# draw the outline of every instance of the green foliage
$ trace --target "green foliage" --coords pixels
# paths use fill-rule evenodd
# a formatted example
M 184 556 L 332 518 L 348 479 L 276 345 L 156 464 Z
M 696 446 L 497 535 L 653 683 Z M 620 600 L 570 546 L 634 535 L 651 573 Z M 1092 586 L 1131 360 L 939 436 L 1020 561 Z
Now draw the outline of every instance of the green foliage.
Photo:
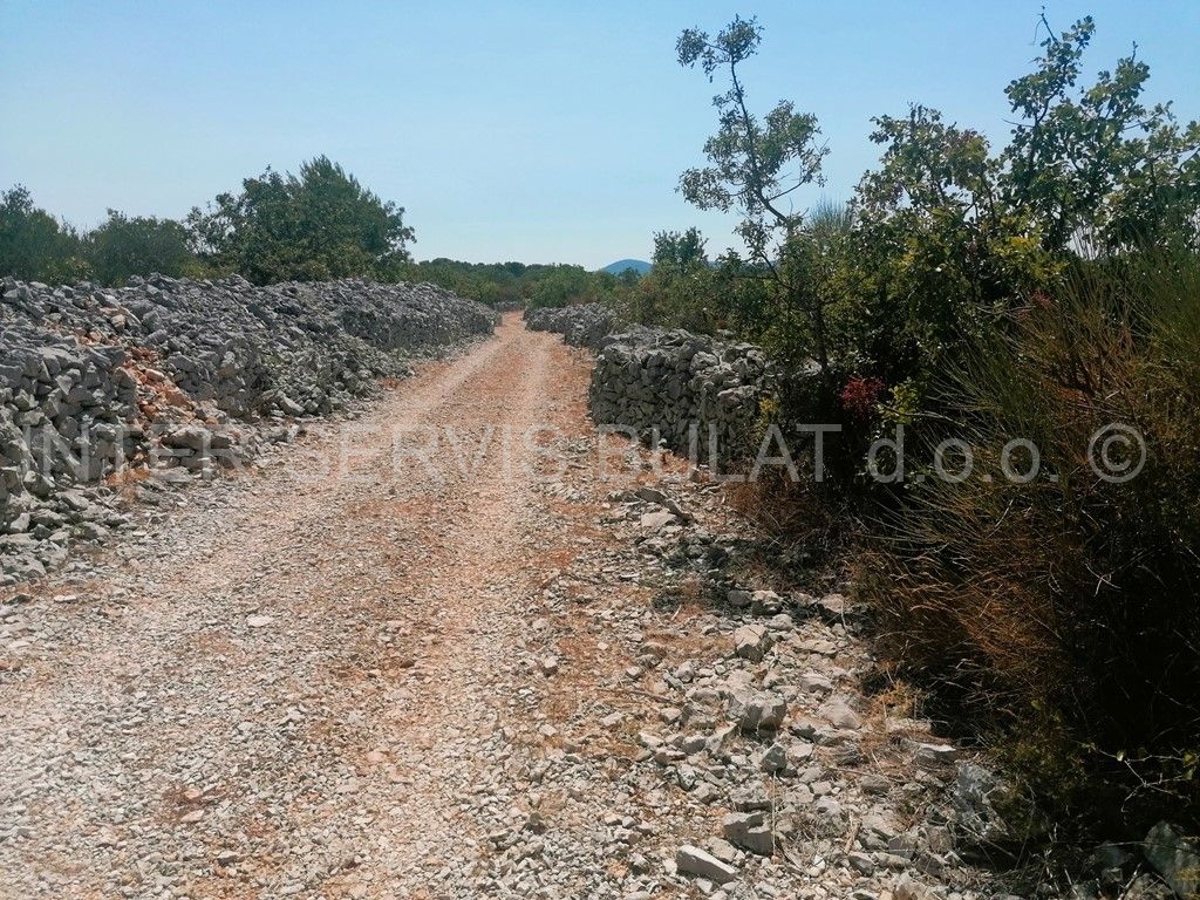
M 658 323 L 687 328 L 699 332 L 709 332 L 723 324 L 717 305 L 717 279 L 706 253 L 706 241 L 698 230 L 693 227 L 683 232 L 665 231 L 654 234 L 654 251 L 651 270 L 626 292 L 626 318 L 644 324 Z
M 88 235 L 85 243 L 95 280 L 108 285 L 123 285 L 131 275 L 143 275 L 154 272 L 173 277 L 178 277 L 190 271 L 194 259 L 189 246 L 189 236 L 183 225 L 177 221 L 152 217 L 127 217 L 123 213 L 109 209 L 107 220 Z
M 963 371 L 945 381 L 947 422 L 921 442 L 926 458 L 942 436 L 964 437 L 973 449 L 977 476 L 955 485 L 935 478 L 911 487 L 889 530 L 886 553 L 872 561 L 878 577 L 861 579 L 865 593 L 882 615 L 881 630 L 896 658 L 984 711 L 1001 715 L 1013 738 L 1006 745 L 1027 778 L 1046 794 L 1095 816 L 1104 808 L 1142 832 L 1171 805 L 1182 815 L 1200 799 L 1186 763 L 1200 742 L 1200 656 L 1200 614 L 1195 597 L 1200 578 L 1200 454 L 1200 258 L 1151 256 L 1077 266 L 1061 291 L 1014 313 L 1009 334 L 994 334 L 976 347 Z M 1003 476 L 1002 447 L 1019 436 L 1039 448 L 1040 476 L 1027 482 Z M 1141 441 L 1100 443 L 1115 423 L 1135 429 Z M 1044 767 L 1048 747 L 1061 759 L 1076 759 L 1070 790 L 1061 767 Z M 1103 477 L 1137 465 L 1143 447 L 1146 459 L 1136 477 L 1111 482 Z M 1033 458 L 1023 450 L 1011 468 L 1027 473 Z
M 1075 259 L 1169 247 L 1200 247 L 1200 124 L 1177 124 L 1168 105 L 1147 106 L 1141 99 L 1150 69 L 1131 54 L 1089 87 L 1079 87 L 1082 57 L 1095 27 L 1087 18 L 1059 36 L 1049 32 L 1032 72 L 1012 82 L 1005 91 L 1016 121 L 1010 143 L 996 153 L 981 132 L 946 121 L 939 111 L 915 104 L 905 116 L 878 116 L 871 138 L 883 149 L 879 166 L 865 175 L 847 208 L 824 206 L 802 215 L 791 208 L 789 194 L 819 181 L 824 148 L 815 119 L 783 101 L 762 118 L 752 113 L 741 72 L 759 48 L 763 31 L 754 20 L 735 19 L 714 37 L 692 28 L 677 43 L 678 61 L 727 86 L 715 99 L 718 131 L 704 145 L 708 165 L 684 172 L 679 189 L 697 208 L 738 211 L 747 258 L 729 251 L 716 269 L 684 278 L 663 269 L 644 281 L 633 299 L 633 319 L 684 324 L 703 331 L 726 326 L 766 345 L 795 377 L 788 415 L 839 417 L 841 388 L 852 378 L 879 378 L 890 388 L 903 384 L 923 412 L 939 415 L 938 399 L 927 393 L 936 373 L 953 366 L 980 340 L 1007 327 L 1006 314 L 1039 294 L 1056 289 Z
M 426 281 L 500 309 L 510 309 L 525 306 L 563 306 L 576 303 L 600 302 L 615 306 L 623 305 L 623 298 L 640 282 L 637 273 L 629 270 L 615 276 L 606 272 L 589 272 L 579 266 L 509 262 L 488 264 L 463 262 L 442 258 L 408 265 L 402 276 L 411 281 Z
M 35 206 L 29 191 L 25 187 L 18 185 L 0 195 L 0 275 L 11 275 L 23 280 L 35 280 L 53 283 L 76 280 L 87 276 L 89 270 L 84 257 L 82 244 L 76 232 Z
M 259 284 L 290 280 L 306 281 L 350 277 L 364 277 L 384 281 L 397 280 L 410 257 L 406 246 L 415 240 L 414 230 L 403 223 L 403 208 L 382 200 L 324 155 L 302 165 L 299 175 L 283 175 L 268 169 L 261 177 L 244 180 L 241 194 L 219 194 L 207 212 L 194 208 L 188 219 L 201 255 L 219 267 L 230 269 Z
M 880 168 L 864 176 L 855 201 L 860 226 L 867 302 L 864 313 L 893 338 L 892 349 L 875 347 L 886 355 L 876 360 L 879 369 L 919 376 L 944 364 L 965 340 L 986 330 L 1009 304 L 1055 278 L 1059 264 L 1042 249 L 1037 225 L 1026 210 L 1009 210 L 997 200 L 999 163 L 991 156 L 987 142 L 979 133 L 946 124 L 939 112 L 915 105 L 906 118 L 878 117 L 872 139 L 885 147 Z
M 537 281 L 528 300 L 529 308 L 558 307 L 566 306 L 572 302 L 585 302 L 589 297 L 589 273 L 580 266 L 570 265 L 556 266 Z
M 789 491 L 773 485 L 755 495 L 756 514 L 774 523 L 799 522 L 811 546 L 815 507 L 844 509 L 847 498 L 879 524 L 877 550 L 859 566 L 856 581 L 878 610 L 890 665 L 922 676 L 998 745 L 1044 800 L 1112 830 L 1170 814 L 1195 819 L 1200 713 L 1199 611 L 1200 461 L 1200 124 L 1177 122 L 1169 106 L 1142 100 L 1150 69 L 1132 53 L 1083 84 L 1083 58 L 1095 28 L 1089 18 L 1047 36 L 1032 71 L 1007 85 L 1014 130 L 1003 146 L 923 105 L 872 120 L 881 158 L 845 208 L 824 205 L 802 216 L 787 204 L 788 193 L 821 180 L 817 122 L 784 101 L 762 119 L 752 114 L 740 75 L 763 37 L 756 22 L 736 19 L 716 36 L 685 30 L 678 43 L 679 62 L 723 79 L 716 132 L 704 146 L 708 165 L 684 172 L 679 189 L 699 209 L 737 210 L 747 258 L 732 251 L 688 281 L 675 266 L 681 236 L 672 235 L 636 295 L 638 319 L 730 328 L 769 347 L 785 375 L 775 420 L 838 422 L 845 428 L 826 459 L 828 483 Z M 1093 436 L 1112 423 L 1131 425 L 1145 438 L 1145 470 L 1124 484 L 1098 477 L 1087 456 Z M 900 425 L 905 427 L 907 480 L 881 485 L 867 477 L 865 448 Z M 972 446 L 977 476 L 959 484 L 930 477 L 932 448 L 949 436 Z M 1029 450 L 1003 451 L 1013 437 L 1038 447 L 1041 478 L 1005 478 L 1003 468 L 1028 469 Z
M 706 241 L 697 228 L 692 227 L 683 232 L 662 231 L 654 234 L 654 250 L 652 260 L 653 271 L 661 275 L 682 278 L 692 274 L 699 269 L 708 269 L 708 260 L 706 252 Z
M 497 308 L 514 308 L 522 304 L 529 292 L 528 284 L 543 267 L 514 262 L 488 264 L 460 262 L 446 258 L 437 259 L 410 264 L 403 275 L 406 280 L 436 284 L 461 296 L 477 300 Z
M 783 198 L 805 184 L 820 181 L 820 165 L 827 149 L 814 143 L 819 132 L 812 114 L 795 114 L 793 103 L 782 101 L 762 119 L 751 113 L 737 67 L 756 54 L 763 32 L 754 19 L 746 21 L 737 17 L 713 39 L 698 29 L 685 30 L 676 44 L 679 64 L 690 68 L 699 64 L 711 83 L 718 71 L 728 77 L 729 89 L 712 100 L 718 112 L 718 131 L 704 144 L 709 166 L 687 170 L 680 179 L 680 192 L 700 209 L 738 210 L 744 217 L 740 231 L 754 255 L 766 258 L 772 233 L 799 224 L 799 217 L 778 208 Z
M 912 378 L 922 383 L 973 341 L 997 326 L 997 317 L 1041 291 L 1054 288 L 1073 259 L 1107 253 L 1200 247 L 1200 124 L 1178 125 L 1166 104 L 1147 107 L 1140 101 L 1150 69 L 1132 56 L 1119 60 L 1113 72 L 1101 72 L 1093 86 L 1076 90 L 1082 58 L 1095 26 L 1086 18 L 1061 35 L 1049 34 L 1033 72 L 1015 80 L 1005 89 L 1012 112 L 1018 117 L 1009 145 L 995 154 L 980 133 L 945 122 L 940 112 L 916 104 L 905 117 L 879 116 L 872 139 L 884 148 L 880 167 L 863 178 L 855 202 L 862 234 L 860 259 L 867 269 L 862 307 L 870 327 L 893 338 L 864 355 L 864 363 L 896 379 Z
M 805 185 L 824 183 L 819 168 L 828 148 L 816 142 L 820 132 L 814 115 L 795 112 L 794 104 L 783 100 L 762 118 L 751 112 L 739 67 L 756 54 L 763 34 L 756 20 L 737 17 L 713 38 L 698 29 L 684 30 L 677 43 L 678 63 L 687 68 L 699 65 L 711 83 L 719 72 L 729 87 L 712 101 L 718 112 L 718 130 L 703 146 L 709 165 L 684 171 L 678 188 L 688 201 L 701 209 L 734 210 L 742 217 L 737 230 L 749 252 L 747 277 L 771 281 L 784 320 L 802 322 L 812 340 L 811 350 L 830 388 L 832 384 L 823 301 L 805 284 L 803 264 L 790 253 L 804 218 L 787 207 L 789 195 Z M 737 258 L 729 257 L 725 269 L 730 273 Z
M 1033 73 L 1013 81 L 1005 90 L 1012 109 L 1021 119 L 1014 129 L 1012 141 L 1001 157 L 1000 198 L 1007 206 L 1027 210 L 1042 226 L 1043 245 L 1050 251 L 1061 251 L 1073 243 L 1079 248 L 1106 251 L 1180 243 L 1195 247 L 1200 206 L 1200 122 L 1180 127 L 1167 103 L 1147 107 L 1140 99 L 1151 71 L 1134 53 L 1118 60 L 1113 70 L 1100 72 L 1095 84 L 1070 96 L 1079 79 L 1081 60 L 1095 30 L 1090 16 L 1055 36 L 1043 16 L 1048 36 L 1042 43 L 1043 53 Z
M 407 271 L 410 259 L 407 247 L 415 239 L 413 229 L 403 223 L 403 209 L 380 198 L 323 155 L 302 165 L 298 175 L 282 175 L 269 169 L 261 177 L 244 180 L 241 194 L 220 194 L 205 212 L 195 207 L 184 223 L 153 217 L 131 217 L 111 209 L 104 224 L 83 237 L 34 206 L 28 191 L 20 185 L 0 195 L 0 274 L 52 282 L 69 282 L 92 277 L 106 284 L 121 284 L 131 275 L 165 274 L 198 277 L 236 272 L 257 283 L 359 277 L 383 281 L 398 281 Z
M 544 266 L 532 279 L 527 304 L 530 308 L 559 307 L 577 303 L 603 303 L 615 307 L 621 305 L 620 298 L 639 282 L 636 273 L 625 272 L 618 276 L 603 271 L 589 272 L 579 266 L 569 265 Z

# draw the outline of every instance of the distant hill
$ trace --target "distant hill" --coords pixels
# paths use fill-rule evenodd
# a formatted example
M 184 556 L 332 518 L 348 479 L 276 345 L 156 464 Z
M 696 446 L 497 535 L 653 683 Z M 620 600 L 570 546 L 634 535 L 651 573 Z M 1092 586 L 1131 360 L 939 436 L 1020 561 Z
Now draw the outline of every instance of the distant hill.
M 634 269 L 639 275 L 643 275 L 650 271 L 652 267 L 651 263 L 642 260 L 634 259 L 622 259 L 606 266 L 598 271 L 618 275 L 626 269 Z

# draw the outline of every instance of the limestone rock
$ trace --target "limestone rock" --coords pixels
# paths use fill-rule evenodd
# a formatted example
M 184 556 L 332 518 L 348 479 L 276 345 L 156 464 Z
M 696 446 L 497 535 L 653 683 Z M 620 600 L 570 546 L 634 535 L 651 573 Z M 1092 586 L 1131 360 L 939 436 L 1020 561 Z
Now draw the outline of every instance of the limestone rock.
M 744 625 L 735 630 L 733 634 L 733 642 L 735 655 L 753 662 L 761 662 L 771 643 L 769 635 L 764 627 L 757 625 Z
M 722 822 L 723 837 L 732 844 L 759 855 L 770 856 L 774 851 L 774 837 L 763 811 L 741 813 L 732 813 L 725 816 Z
M 787 702 L 782 695 L 770 691 L 754 692 L 746 690 L 741 690 L 734 693 L 730 698 L 727 709 L 727 715 L 730 720 L 737 723 L 740 729 L 747 732 L 778 729 L 782 724 L 787 714 Z
M 1164 822 L 1160 822 L 1150 830 L 1143 844 L 1143 850 L 1147 860 L 1176 894 L 1181 898 L 1190 898 L 1200 896 L 1200 854 L 1194 846 L 1188 843 L 1176 829 Z
M 737 870 L 732 866 L 718 859 L 710 853 L 692 845 L 683 845 L 677 850 L 675 860 L 677 868 L 681 872 L 707 878 L 720 884 L 724 884 L 734 880 L 737 876 Z

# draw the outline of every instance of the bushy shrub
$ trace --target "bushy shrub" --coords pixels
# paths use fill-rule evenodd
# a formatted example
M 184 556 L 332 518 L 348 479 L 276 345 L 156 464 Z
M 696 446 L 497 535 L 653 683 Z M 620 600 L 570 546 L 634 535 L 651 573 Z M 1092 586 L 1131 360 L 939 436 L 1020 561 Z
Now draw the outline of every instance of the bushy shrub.
M 926 435 L 923 453 L 908 447 L 909 493 L 883 531 L 880 552 L 860 567 L 858 586 L 877 610 L 890 660 L 969 704 L 978 723 L 1003 723 L 1005 749 L 1046 797 L 1119 824 L 1161 815 L 1164 798 L 1175 798 L 1180 813 L 1195 816 L 1197 751 L 1200 747 L 1200 366 L 1200 266 L 1196 257 L 1154 258 L 1083 267 L 1056 295 L 1042 295 L 1013 315 L 1008 333 L 980 342 L 940 398 L 952 416 Z M 974 456 L 974 471 L 960 484 L 930 475 L 919 485 L 911 477 L 947 436 L 965 440 Z M 1029 446 L 1036 447 L 1041 469 L 1028 481 L 1035 460 Z
M 37 280 L 52 283 L 63 283 L 89 277 L 91 273 L 82 242 L 77 232 L 35 205 L 28 189 L 18 185 L 0 193 L 0 275 L 11 275 L 23 280 Z
M 198 261 L 190 251 L 187 232 L 183 225 L 173 220 L 154 217 L 131 217 L 110 208 L 107 220 L 87 235 L 85 245 L 94 278 L 105 285 L 122 286 L 132 275 L 143 275 L 154 272 L 173 277 L 196 271 Z

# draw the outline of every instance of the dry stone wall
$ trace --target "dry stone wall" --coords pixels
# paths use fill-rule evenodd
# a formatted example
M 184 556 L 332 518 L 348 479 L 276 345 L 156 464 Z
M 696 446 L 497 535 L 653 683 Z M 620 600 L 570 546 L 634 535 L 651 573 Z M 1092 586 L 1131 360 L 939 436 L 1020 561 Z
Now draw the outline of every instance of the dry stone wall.
M 764 353 L 754 345 L 675 330 L 636 326 L 614 333 L 619 326 L 615 313 L 604 304 L 583 304 L 565 307 L 528 310 L 525 317 L 528 328 L 562 334 L 568 344 L 590 348 L 598 353 L 589 395 L 590 414 L 597 424 L 632 430 L 645 441 L 657 439 L 676 451 L 697 452 L 707 458 L 713 445 L 723 457 L 744 455 L 745 441 L 753 432 L 761 411 L 760 402 L 774 393 L 774 379 Z
M 526 324 L 531 330 L 544 331 L 561 334 L 568 345 L 598 349 L 602 341 L 617 326 L 617 317 L 609 307 L 598 303 L 593 303 L 556 308 L 544 308 L 527 311 L 525 315 Z
M 60 563 L 76 540 L 99 540 L 128 521 L 116 508 L 110 483 L 131 471 L 145 471 L 166 482 L 204 477 L 253 456 L 264 442 L 289 437 L 286 418 L 334 413 L 375 390 L 379 378 L 407 375 L 411 361 L 491 332 L 498 320 L 496 312 L 429 284 L 377 284 L 355 281 L 254 286 L 238 276 L 213 282 L 151 276 L 119 289 L 0 281 L 0 584 L 39 575 Z
M 761 414 L 761 401 L 772 395 L 773 377 L 764 353 L 753 345 L 726 341 L 683 331 L 640 327 L 602 339 L 588 397 L 592 418 L 598 425 L 613 425 L 634 429 L 643 440 L 657 438 L 676 451 L 690 451 L 695 433 L 701 453 L 707 455 L 711 435 L 715 436 L 719 452 L 739 454 Z

